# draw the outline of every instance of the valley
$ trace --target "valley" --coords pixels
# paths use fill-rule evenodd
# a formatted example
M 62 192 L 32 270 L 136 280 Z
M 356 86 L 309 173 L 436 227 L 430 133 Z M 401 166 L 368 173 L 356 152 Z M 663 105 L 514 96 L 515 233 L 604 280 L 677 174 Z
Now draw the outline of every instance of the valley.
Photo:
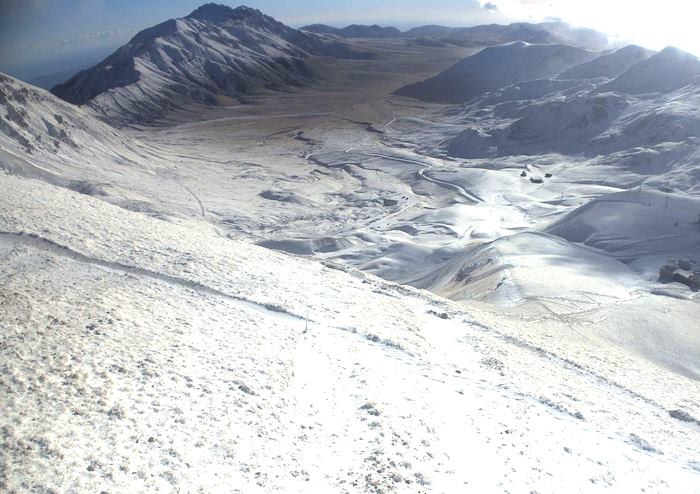
M 79 106 L 0 74 L 0 323 L 1 487 L 10 492 L 504 492 L 695 492 L 700 478 L 700 300 L 693 271 L 700 269 L 699 61 L 677 49 L 601 48 L 599 38 L 573 29 L 555 37 L 551 26 L 518 25 L 408 34 L 364 29 L 295 31 L 253 11 L 210 6 L 157 28 L 154 48 L 133 42 L 113 56 L 130 68 L 148 67 L 133 85 L 111 74 L 114 60 L 74 76 L 55 92 L 81 97 L 100 86 L 104 91 Z M 245 54 L 247 85 L 220 84 L 208 59 L 240 60 Z M 231 35 L 251 42 L 227 52 L 217 45 Z M 181 32 L 188 57 L 175 49 Z M 659 279 L 663 267 L 673 263 L 669 279 Z

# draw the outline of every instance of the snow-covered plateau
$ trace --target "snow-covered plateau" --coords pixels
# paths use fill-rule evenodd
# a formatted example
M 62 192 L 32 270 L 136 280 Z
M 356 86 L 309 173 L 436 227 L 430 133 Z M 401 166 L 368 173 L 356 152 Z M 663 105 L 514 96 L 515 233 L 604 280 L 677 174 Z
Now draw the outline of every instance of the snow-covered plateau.
M 406 32 L 375 26 L 289 28 L 256 10 L 210 5 L 142 32 L 105 61 L 47 92 L 0 73 L 0 492 L 423 493 L 700 492 L 700 60 L 673 47 L 656 53 L 637 46 L 607 47 L 596 33 L 551 23 L 454 29 L 431 25 Z

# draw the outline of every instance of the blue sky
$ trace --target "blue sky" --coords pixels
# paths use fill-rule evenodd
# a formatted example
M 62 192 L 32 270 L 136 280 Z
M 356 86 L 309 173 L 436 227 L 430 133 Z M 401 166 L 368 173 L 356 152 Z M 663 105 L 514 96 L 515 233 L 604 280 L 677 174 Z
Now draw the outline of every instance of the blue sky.
M 82 61 L 92 62 L 102 58 L 125 42 L 139 30 L 171 18 L 185 16 L 206 0 L 0 0 L 0 70 L 21 77 L 32 77 L 79 66 Z M 242 4 L 257 8 L 290 25 L 296 26 L 317 22 L 341 25 L 355 22 L 389 24 L 405 27 L 433 23 L 456 25 L 469 25 L 503 21 L 503 16 L 483 8 L 478 0 L 355 0 L 347 1 L 325 0 L 257 0 L 237 1 L 218 0 L 233 7 Z

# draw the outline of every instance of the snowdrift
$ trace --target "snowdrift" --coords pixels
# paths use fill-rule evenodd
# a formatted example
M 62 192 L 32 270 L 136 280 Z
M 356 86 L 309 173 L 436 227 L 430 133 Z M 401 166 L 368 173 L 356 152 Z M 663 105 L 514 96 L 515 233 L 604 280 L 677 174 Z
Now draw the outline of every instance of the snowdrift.
M 414 285 L 431 290 L 453 300 L 461 301 L 474 299 L 495 303 L 517 303 L 530 299 L 550 300 L 555 299 L 590 302 L 591 298 L 627 298 L 640 281 L 639 277 L 622 263 L 588 248 L 577 246 L 552 236 L 538 233 L 524 233 L 506 237 L 473 248 L 449 261 L 443 266 L 421 279 L 415 281 Z
M 660 266 L 671 258 L 688 258 L 700 261 L 700 199 L 671 193 L 635 190 L 602 196 L 575 210 L 544 230 L 571 242 L 587 245 L 627 263 L 648 277 L 654 279 L 658 276 Z

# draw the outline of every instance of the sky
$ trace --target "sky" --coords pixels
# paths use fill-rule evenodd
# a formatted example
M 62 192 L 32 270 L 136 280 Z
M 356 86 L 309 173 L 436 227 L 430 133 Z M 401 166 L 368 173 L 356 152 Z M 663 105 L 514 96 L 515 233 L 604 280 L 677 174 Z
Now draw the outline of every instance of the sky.
M 556 18 L 581 26 L 597 29 L 621 40 L 633 42 L 655 49 L 673 45 L 700 55 L 700 36 L 695 35 L 700 3 L 695 0 L 337 0 L 239 0 L 295 27 L 318 22 L 339 26 L 354 23 L 376 23 L 404 28 L 426 24 L 460 25 L 465 26 L 489 23 L 505 23 L 522 20 L 535 22 Z M 0 70 L 24 79 L 96 63 L 127 41 L 138 31 L 170 18 L 185 16 L 206 0 L 0 0 Z M 237 6 L 239 1 L 218 0 L 226 5 Z

